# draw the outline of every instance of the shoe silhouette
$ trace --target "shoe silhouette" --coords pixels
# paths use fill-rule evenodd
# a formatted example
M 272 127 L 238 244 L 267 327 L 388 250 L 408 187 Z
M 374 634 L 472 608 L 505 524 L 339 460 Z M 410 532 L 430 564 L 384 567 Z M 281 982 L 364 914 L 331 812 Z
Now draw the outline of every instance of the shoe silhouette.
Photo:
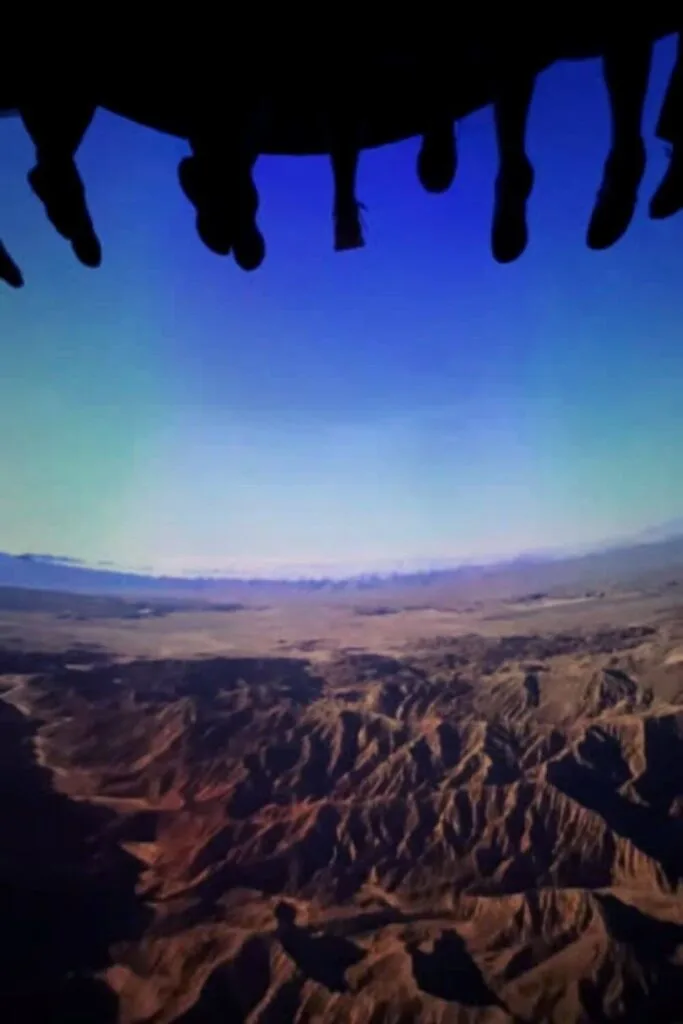
M 531 163 L 527 160 L 519 164 L 513 175 L 507 171 L 499 174 L 496 183 L 494 212 L 491 243 L 493 255 L 497 262 L 504 264 L 513 262 L 521 256 L 528 245 L 527 203 L 533 187 L 534 175 Z
M 417 167 L 418 178 L 421 184 L 426 191 L 433 194 L 440 194 L 446 192 L 453 183 L 457 169 L 457 148 L 455 135 L 454 124 L 450 122 L 425 133 L 418 156 Z
M 590 249 L 598 251 L 610 248 L 625 234 L 632 220 L 637 203 L 639 187 L 644 173 L 646 158 L 643 143 L 632 150 L 622 152 L 614 150 L 609 154 L 605 166 L 603 180 L 588 228 L 587 237 L 587 244 Z

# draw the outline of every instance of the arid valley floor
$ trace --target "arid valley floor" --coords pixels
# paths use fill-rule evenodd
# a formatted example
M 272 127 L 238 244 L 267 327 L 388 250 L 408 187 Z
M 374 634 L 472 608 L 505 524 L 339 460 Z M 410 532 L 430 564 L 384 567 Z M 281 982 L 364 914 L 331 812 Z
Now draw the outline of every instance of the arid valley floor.
M 322 593 L 220 608 L 135 606 L 124 600 L 0 590 L 0 1018 L 4 1023 L 119 1021 L 123 1024 L 329 1022 L 336 1024 L 683 1021 L 683 570 L 668 578 L 472 599 L 437 588 L 329 598 Z

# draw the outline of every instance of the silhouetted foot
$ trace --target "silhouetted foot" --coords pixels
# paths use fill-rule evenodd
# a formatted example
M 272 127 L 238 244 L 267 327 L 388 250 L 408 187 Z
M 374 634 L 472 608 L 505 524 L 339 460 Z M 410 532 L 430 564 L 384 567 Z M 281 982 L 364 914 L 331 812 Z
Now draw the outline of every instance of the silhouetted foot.
M 426 191 L 436 195 L 448 190 L 453 183 L 457 169 L 457 148 L 454 129 L 454 125 L 450 124 L 439 130 L 427 132 L 423 137 L 417 163 L 417 172 L 420 183 Z
M 255 223 L 255 217 L 259 202 L 258 193 L 251 176 L 251 163 L 245 161 L 227 169 L 220 161 L 191 156 L 182 160 L 178 170 L 181 187 L 197 211 L 196 227 L 201 240 L 216 255 L 227 255 L 232 251 L 239 266 L 246 270 L 252 270 L 261 265 L 265 256 L 265 242 Z
M 649 210 L 650 218 L 658 220 L 665 219 L 683 210 L 683 142 L 679 145 L 674 147 L 671 153 L 669 166 L 665 175 L 650 201 Z
M 207 206 L 199 210 L 196 219 L 196 229 L 202 243 L 215 254 L 221 256 L 229 255 L 233 247 L 233 232 L 231 220 L 228 213 L 224 208 Z
M 609 248 L 622 238 L 631 223 L 637 203 L 639 187 L 645 170 L 646 157 L 643 143 L 631 150 L 622 152 L 614 151 L 609 155 L 605 165 L 603 180 L 591 218 L 587 234 L 587 246 L 594 250 L 603 250 Z
M 238 177 L 231 183 L 229 195 L 231 206 L 229 219 L 233 227 L 233 254 L 237 265 L 246 271 L 253 271 L 263 263 L 265 256 L 265 242 L 256 222 L 256 215 L 259 204 L 259 196 L 251 174 L 251 165 L 243 166 L 238 170 Z
M 362 204 L 354 202 L 350 204 L 337 207 L 334 212 L 335 232 L 335 251 L 346 251 L 364 247 L 365 244 L 359 210 L 363 209 Z
M 533 167 L 526 158 L 513 169 L 502 169 L 496 182 L 495 204 L 492 231 L 492 252 L 497 262 L 504 264 L 512 262 L 521 256 L 528 244 L 528 232 L 526 211 L 527 203 L 533 187 L 534 177 Z
M 185 195 L 196 209 L 196 229 L 203 244 L 217 255 L 225 256 L 231 252 L 233 228 L 229 205 L 226 200 L 226 183 L 220 179 L 210 161 L 200 161 L 196 156 L 184 158 L 180 163 L 178 169 L 179 182 Z
M 235 206 L 234 211 L 234 237 L 233 252 L 236 264 L 246 271 L 253 271 L 263 263 L 265 256 L 265 244 L 264 239 L 256 223 L 256 215 L 259 204 L 259 195 L 251 174 L 251 165 L 242 168 L 233 192 Z
M 86 266 L 93 268 L 100 267 L 102 257 L 101 246 L 95 233 L 85 200 L 85 190 L 74 161 L 70 159 L 39 162 L 29 173 L 28 178 L 31 188 L 44 205 L 48 218 L 60 235 L 70 242 L 77 259 Z
M 261 266 L 265 257 L 265 243 L 262 235 L 254 222 L 245 228 L 236 232 L 234 241 L 233 250 L 235 261 L 240 268 L 246 271 L 252 271 Z
M 0 278 L 13 288 L 19 288 L 23 286 L 24 282 L 21 272 L 1 242 L 0 243 Z

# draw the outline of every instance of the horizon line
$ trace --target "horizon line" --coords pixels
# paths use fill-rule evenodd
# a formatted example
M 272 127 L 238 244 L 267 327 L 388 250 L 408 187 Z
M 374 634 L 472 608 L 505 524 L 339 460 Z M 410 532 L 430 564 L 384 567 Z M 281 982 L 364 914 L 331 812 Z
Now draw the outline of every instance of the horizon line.
M 29 552 L 4 552 L 10 558 L 63 568 L 115 575 L 133 575 L 141 578 L 187 582 L 229 582 L 252 581 L 280 583 L 329 581 L 340 582 L 371 578 L 384 578 L 511 565 L 521 561 L 550 561 L 582 557 L 628 546 L 639 546 L 683 538 L 683 517 L 659 526 L 647 528 L 635 533 L 567 547 L 560 546 L 521 550 L 515 552 L 469 556 L 443 556 L 385 559 L 372 564 L 371 560 L 349 560 L 343 567 L 338 563 L 305 562 L 241 567 L 210 567 L 184 570 L 156 569 L 151 566 L 133 566 L 102 559 L 90 561 L 72 556 L 59 556 Z

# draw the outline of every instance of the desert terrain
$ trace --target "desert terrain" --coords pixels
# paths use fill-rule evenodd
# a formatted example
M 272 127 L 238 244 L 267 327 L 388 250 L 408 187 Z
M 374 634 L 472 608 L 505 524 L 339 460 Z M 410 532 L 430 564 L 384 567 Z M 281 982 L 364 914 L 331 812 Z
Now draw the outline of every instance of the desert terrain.
M 0 588 L 0 936 L 0 1018 L 4 1022 L 118 1021 L 122 1024 L 319 1021 L 364 1023 L 683 1021 L 683 570 L 653 577 L 567 583 L 544 591 L 466 592 L 431 581 L 419 589 L 390 585 L 337 595 L 303 592 L 293 601 L 259 591 L 251 602 L 191 605 Z

